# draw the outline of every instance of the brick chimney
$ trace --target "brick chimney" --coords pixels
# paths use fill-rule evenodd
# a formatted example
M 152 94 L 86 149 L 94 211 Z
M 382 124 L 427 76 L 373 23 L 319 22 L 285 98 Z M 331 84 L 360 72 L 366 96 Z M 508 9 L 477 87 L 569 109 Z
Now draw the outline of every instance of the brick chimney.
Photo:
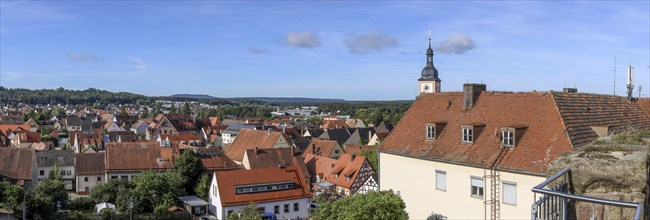
M 466 110 L 472 109 L 475 105 L 477 100 L 481 93 L 481 92 L 486 91 L 486 85 L 484 84 L 464 84 L 463 87 L 463 109 Z

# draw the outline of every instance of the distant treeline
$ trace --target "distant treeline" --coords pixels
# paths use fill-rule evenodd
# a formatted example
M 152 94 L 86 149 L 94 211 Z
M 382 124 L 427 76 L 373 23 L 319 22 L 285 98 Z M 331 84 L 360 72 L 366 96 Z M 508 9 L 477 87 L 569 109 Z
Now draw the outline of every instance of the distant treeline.
M 376 124 L 382 121 L 386 121 L 395 125 L 413 101 L 346 101 L 336 102 L 332 99 L 323 99 L 323 103 L 313 102 L 319 99 L 297 98 L 282 98 L 282 101 L 303 101 L 308 100 L 307 102 L 279 103 L 270 103 L 252 98 L 196 98 L 169 96 L 150 97 L 138 94 L 123 92 L 116 93 L 93 88 L 82 90 L 70 90 L 62 88 L 52 89 L 39 89 L 35 90 L 25 89 L 11 89 L 0 87 L 0 104 L 14 105 L 20 103 L 33 105 L 38 104 L 86 105 L 100 108 L 109 104 L 124 104 L 147 105 L 151 106 L 140 117 L 154 117 L 163 110 L 161 103 L 155 103 L 156 100 L 165 100 L 177 102 L 184 102 L 195 101 L 208 104 L 222 106 L 215 109 L 200 109 L 190 110 L 188 105 L 174 106 L 167 110 L 174 112 L 185 113 L 194 112 L 200 118 L 212 116 L 218 116 L 224 118 L 228 116 L 233 116 L 237 118 L 257 117 L 264 118 L 270 118 L 270 112 L 276 109 L 299 108 L 305 106 L 318 106 L 316 113 L 327 113 L 341 115 L 347 115 L 361 119 L 367 124 Z
M 187 101 L 197 101 L 203 103 L 214 105 L 229 105 L 252 104 L 265 104 L 263 101 L 247 99 L 201 98 L 175 97 L 166 96 L 152 97 L 124 92 L 113 92 L 92 88 L 84 90 L 71 90 L 62 88 L 52 89 L 39 89 L 35 90 L 15 88 L 10 88 L 0 87 L 0 104 L 7 104 L 14 105 L 19 103 L 35 105 L 36 104 L 88 105 L 123 104 L 152 104 L 157 100 L 165 100 L 182 102 Z

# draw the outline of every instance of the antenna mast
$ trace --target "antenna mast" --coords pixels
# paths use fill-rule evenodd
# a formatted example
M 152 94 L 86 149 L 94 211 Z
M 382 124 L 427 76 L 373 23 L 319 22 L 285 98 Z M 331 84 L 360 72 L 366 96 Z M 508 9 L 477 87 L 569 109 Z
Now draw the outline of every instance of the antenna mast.
M 630 65 L 628 65 L 627 68 L 627 92 L 628 100 L 632 101 L 633 100 L 632 93 L 633 95 L 634 83 L 634 68 Z
M 615 54 L 614 65 L 614 70 L 613 68 L 614 76 L 613 92 L 613 95 L 616 95 L 616 56 Z

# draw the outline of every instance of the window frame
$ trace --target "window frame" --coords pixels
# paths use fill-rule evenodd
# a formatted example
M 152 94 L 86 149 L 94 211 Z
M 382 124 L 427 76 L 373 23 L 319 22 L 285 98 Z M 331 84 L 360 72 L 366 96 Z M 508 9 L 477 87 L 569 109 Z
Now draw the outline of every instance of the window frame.
M 474 198 L 478 198 L 483 199 L 485 195 L 485 182 L 483 177 L 474 176 L 470 176 L 470 196 Z M 474 181 L 472 180 L 479 180 L 483 183 L 482 184 L 481 186 L 474 186 L 472 182 Z M 474 194 L 474 187 L 477 187 L 476 194 Z
M 435 140 L 437 135 L 436 134 L 436 127 L 435 123 L 425 123 L 425 140 Z
M 274 214 L 280 214 L 280 209 L 279 208 L 280 206 L 279 205 L 275 205 L 274 208 Z
M 516 143 L 515 136 L 516 138 L 516 134 L 515 129 L 511 128 L 505 128 L 501 129 L 501 144 L 502 146 L 511 147 L 515 147 Z
M 436 186 L 434 187 L 438 190 L 447 192 L 446 185 L 446 171 L 440 170 L 435 170 Z M 438 173 L 444 175 L 444 188 L 440 187 L 438 183 L 439 179 Z
M 501 185 L 502 189 L 501 189 L 503 193 L 502 192 L 502 196 L 501 200 L 503 204 L 506 204 L 516 206 L 517 204 L 517 184 L 516 182 L 506 181 L 502 181 Z M 506 201 L 506 189 L 505 191 L 506 185 L 509 185 L 514 186 L 514 202 L 512 202 Z
M 290 204 L 286 203 L 283 208 L 284 208 L 284 213 L 289 213 L 290 212 L 289 205 Z
M 473 136 L 474 134 L 473 129 L 474 131 L 473 126 L 461 126 L 461 142 L 464 143 L 468 144 L 472 144 L 474 139 Z M 467 131 L 469 132 L 466 132 Z
M 293 206 L 294 209 L 292 210 L 295 212 L 299 212 L 300 208 L 299 210 L 299 203 L 294 203 Z

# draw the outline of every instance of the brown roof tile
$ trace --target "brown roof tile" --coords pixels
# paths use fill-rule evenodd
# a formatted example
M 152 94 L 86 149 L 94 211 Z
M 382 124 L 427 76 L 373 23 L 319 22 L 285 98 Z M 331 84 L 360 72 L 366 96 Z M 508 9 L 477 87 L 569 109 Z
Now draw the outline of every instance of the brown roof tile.
M 105 168 L 107 172 L 128 171 L 164 170 L 172 167 L 172 158 L 174 157 L 175 153 L 172 147 L 160 147 L 159 142 L 114 142 L 106 144 L 106 166 Z
M 35 151 L 32 149 L 6 148 L 0 148 L 0 176 L 4 176 L 12 179 L 19 180 L 32 180 L 32 173 L 34 162 L 35 155 Z
M 312 138 L 311 142 L 309 144 L 303 153 L 303 157 L 306 154 L 312 154 L 322 156 L 329 156 L 334 150 L 338 144 L 335 140 L 324 140 L 316 138 Z
M 77 175 L 101 175 L 105 174 L 105 153 L 78 153 L 73 156 L 75 156 L 75 169 Z
M 271 132 L 262 130 L 258 130 L 242 129 L 235 139 L 231 145 L 226 148 L 226 155 L 236 161 L 242 161 L 244 156 L 245 151 L 248 149 L 254 149 L 255 147 L 262 148 L 273 148 L 275 144 L 282 135 L 282 132 Z

